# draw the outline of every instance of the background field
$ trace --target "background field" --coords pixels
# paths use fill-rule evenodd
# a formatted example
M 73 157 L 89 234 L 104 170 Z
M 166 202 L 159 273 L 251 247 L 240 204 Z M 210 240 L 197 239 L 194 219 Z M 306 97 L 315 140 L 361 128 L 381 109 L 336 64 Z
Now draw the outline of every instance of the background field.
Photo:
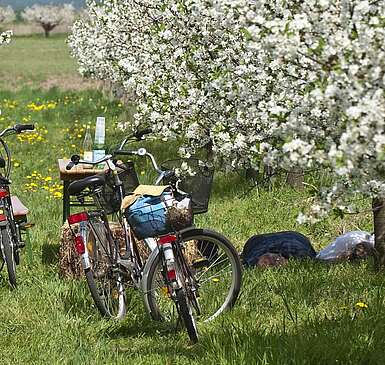
M 15 10 L 21 10 L 25 8 L 27 6 L 31 6 L 35 4 L 40 4 L 44 5 L 49 4 L 63 4 L 70 3 L 74 5 L 75 7 L 79 8 L 84 6 L 86 1 L 82 0 L 74 0 L 70 1 L 64 0 L 0 0 L 0 6 L 6 6 L 8 5 L 12 6 Z
M 85 123 L 94 122 L 97 115 L 106 115 L 108 140 L 111 145 L 122 136 L 115 129 L 115 123 L 126 119 L 128 114 L 120 103 L 109 99 L 96 89 L 93 83 L 84 83 L 76 73 L 76 66 L 69 56 L 63 35 L 48 40 L 36 36 L 16 38 L 12 44 L 0 51 L 0 127 L 19 122 L 35 122 L 39 132 L 36 137 L 21 141 L 13 137 L 9 138 L 14 157 L 13 190 L 31 210 L 30 220 L 37 224 L 32 233 L 33 263 L 27 263 L 25 251 L 18 271 L 20 286 L 16 291 L 9 291 L 4 270 L 0 282 L 0 334 L 0 356 L 2 363 L 105 364 L 203 364 L 333 364 L 383 364 L 385 325 L 384 302 L 385 288 L 383 274 L 373 272 L 371 262 L 327 264 L 290 261 L 289 266 L 268 270 L 248 270 L 244 272 L 244 283 L 240 299 L 233 311 L 210 324 L 200 325 L 201 341 L 197 346 L 190 346 L 185 334 L 149 320 L 137 292 L 129 294 L 129 315 L 123 322 L 105 321 L 100 318 L 83 283 L 59 279 L 56 253 L 58 248 L 61 223 L 61 201 L 56 158 L 67 157 L 81 148 Z M 372 230 L 369 213 L 341 219 L 332 217 L 314 226 L 298 226 L 295 221 L 300 208 L 309 204 L 309 193 L 291 190 L 278 178 L 271 187 L 261 185 L 252 190 L 242 174 L 217 174 L 215 180 L 214 191 L 209 213 L 198 218 L 198 225 L 212 227 L 229 237 L 240 251 L 248 238 L 254 234 L 283 230 L 296 230 L 308 235 L 317 249 L 329 243 L 336 236 L 353 229 Z M 172 157 L 176 152 L 152 142 L 147 145 L 160 160 Z M 326 177 L 314 172 L 307 181 L 316 186 Z M 148 165 L 138 166 L 141 178 L 149 180 Z M 357 308 L 356 302 L 366 303 L 367 308 Z M 368 202 L 362 202 L 363 209 L 369 208 Z

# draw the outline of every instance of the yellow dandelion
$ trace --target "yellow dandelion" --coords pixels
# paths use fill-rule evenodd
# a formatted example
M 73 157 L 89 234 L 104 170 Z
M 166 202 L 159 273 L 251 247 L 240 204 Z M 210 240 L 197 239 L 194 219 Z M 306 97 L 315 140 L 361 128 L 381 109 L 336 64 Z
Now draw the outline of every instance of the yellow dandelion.
M 366 303 L 362 302 L 358 302 L 355 304 L 356 308 L 360 309 L 364 309 L 369 307 L 368 306 Z

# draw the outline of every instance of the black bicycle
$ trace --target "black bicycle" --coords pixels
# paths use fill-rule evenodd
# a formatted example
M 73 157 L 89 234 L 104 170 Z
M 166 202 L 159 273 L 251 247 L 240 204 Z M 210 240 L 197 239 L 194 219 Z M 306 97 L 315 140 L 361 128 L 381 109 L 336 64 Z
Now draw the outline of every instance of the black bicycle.
M 0 167 L 1 171 L 0 178 L 0 226 L 1 254 L 3 262 L 2 267 L 6 265 L 8 273 L 9 282 L 12 288 L 16 288 L 16 265 L 18 265 L 20 260 L 20 249 L 25 246 L 22 234 L 23 231 L 28 228 L 28 224 L 26 220 L 26 216 L 27 210 L 16 197 L 11 197 L 10 188 L 11 183 L 10 178 L 12 164 L 11 161 L 11 153 L 8 146 L 3 138 L 13 134 L 18 134 L 30 130 L 34 130 L 34 125 L 22 125 L 18 124 L 13 127 L 3 130 L 0 134 L 0 143 L 6 155 L 0 157 Z

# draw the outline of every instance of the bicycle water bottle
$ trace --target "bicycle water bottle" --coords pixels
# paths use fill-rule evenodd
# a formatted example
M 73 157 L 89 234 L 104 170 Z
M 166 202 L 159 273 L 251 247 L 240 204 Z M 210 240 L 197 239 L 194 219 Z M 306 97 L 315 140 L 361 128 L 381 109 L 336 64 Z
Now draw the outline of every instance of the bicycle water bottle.
M 104 146 L 105 140 L 105 118 L 103 117 L 97 117 L 96 123 L 95 136 L 94 146 L 93 153 L 93 160 L 95 161 L 105 156 L 105 150 Z M 101 170 L 104 166 L 104 163 L 98 165 L 97 168 L 101 168 Z

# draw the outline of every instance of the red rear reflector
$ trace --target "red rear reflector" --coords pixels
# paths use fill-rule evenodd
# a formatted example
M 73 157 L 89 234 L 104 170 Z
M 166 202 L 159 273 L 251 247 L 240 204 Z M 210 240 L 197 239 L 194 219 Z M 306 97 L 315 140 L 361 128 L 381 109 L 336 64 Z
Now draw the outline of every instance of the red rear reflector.
M 5 189 L 0 189 L 0 198 L 3 198 L 9 196 L 9 194 L 7 190 Z
M 176 279 L 176 271 L 173 269 L 167 272 L 167 276 L 168 280 L 173 281 L 177 280 Z
M 75 236 L 75 248 L 78 254 L 81 255 L 85 253 L 85 247 L 83 239 L 83 237 L 79 235 Z
M 68 222 L 70 225 L 85 221 L 88 221 L 88 216 L 87 212 L 83 212 L 75 214 L 69 216 L 68 218 Z
M 163 244 L 170 243 L 176 241 L 176 236 L 174 235 L 167 235 L 163 236 L 158 239 L 158 243 L 162 245 Z
M 0 214 L 0 222 L 4 221 L 8 220 L 7 219 L 6 215 L 2 214 Z

